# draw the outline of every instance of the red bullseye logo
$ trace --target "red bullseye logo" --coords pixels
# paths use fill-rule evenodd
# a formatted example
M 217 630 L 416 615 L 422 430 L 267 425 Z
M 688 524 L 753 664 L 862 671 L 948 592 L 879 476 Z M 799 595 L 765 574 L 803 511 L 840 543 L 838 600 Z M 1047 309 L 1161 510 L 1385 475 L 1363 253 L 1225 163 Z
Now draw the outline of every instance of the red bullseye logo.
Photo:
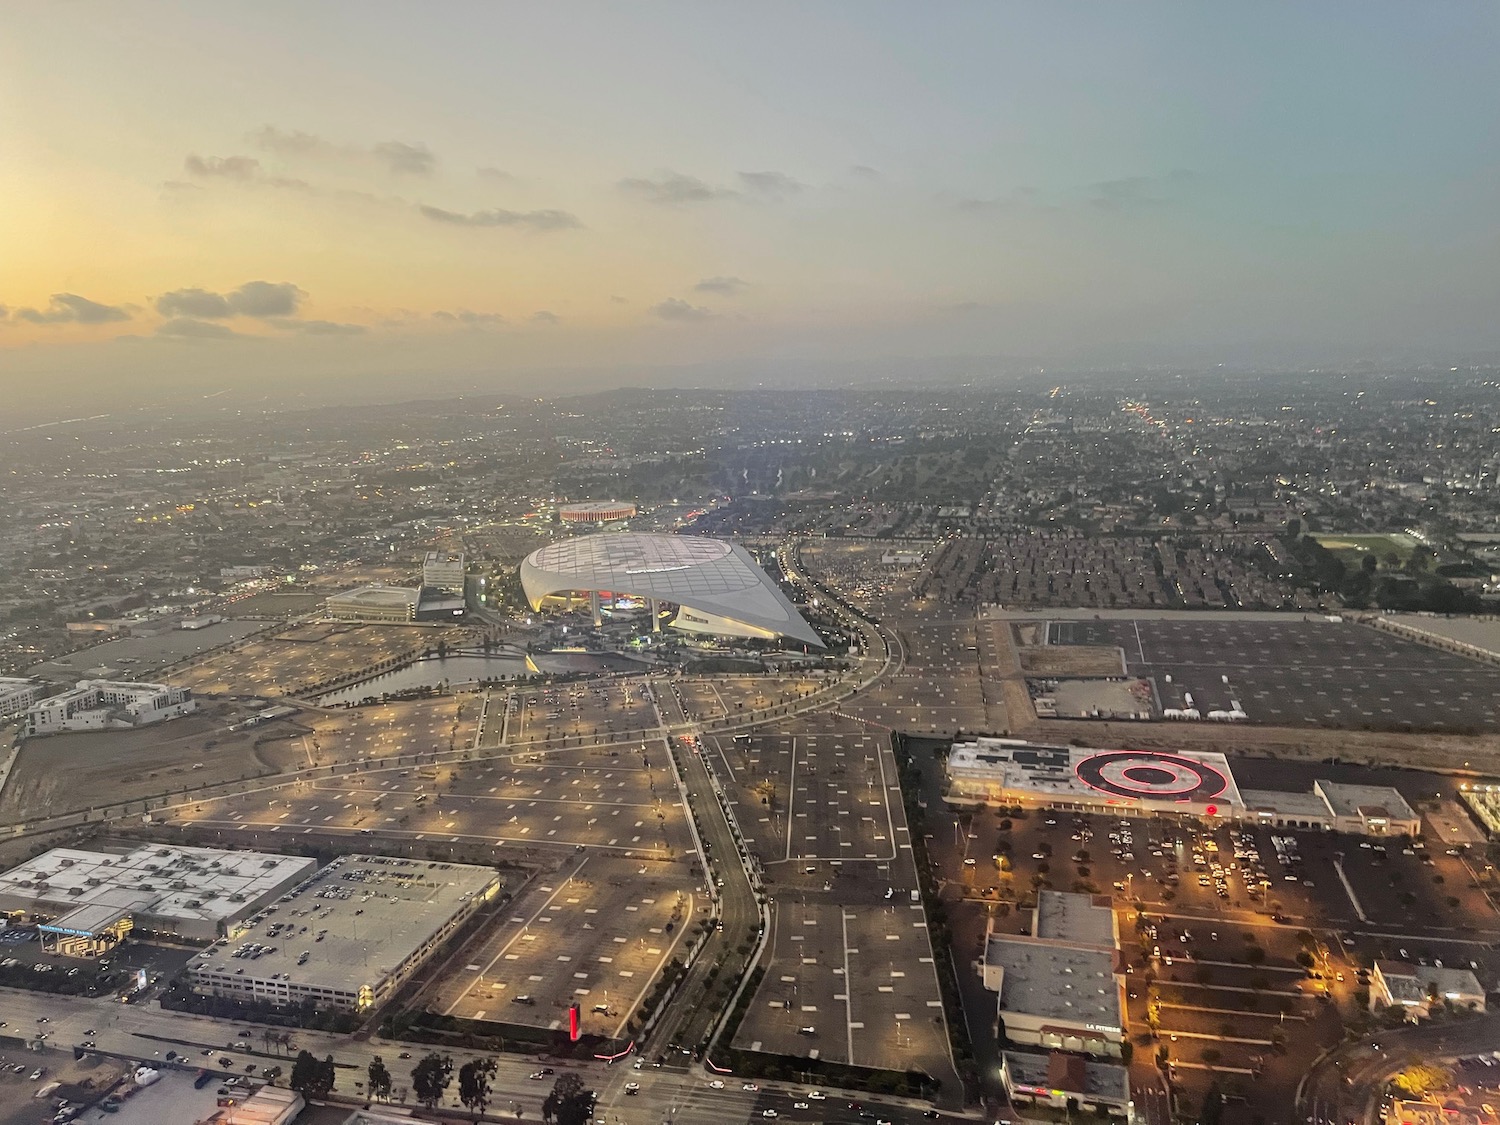
M 1220 771 L 1200 761 L 1178 755 L 1148 751 L 1105 751 L 1085 757 L 1076 764 L 1075 773 L 1079 781 L 1091 788 L 1113 796 L 1137 799 L 1185 802 L 1209 800 L 1221 796 L 1229 787 L 1229 781 Z M 1208 815 L 1216 815 L 1217 805 L 1207 808 Z

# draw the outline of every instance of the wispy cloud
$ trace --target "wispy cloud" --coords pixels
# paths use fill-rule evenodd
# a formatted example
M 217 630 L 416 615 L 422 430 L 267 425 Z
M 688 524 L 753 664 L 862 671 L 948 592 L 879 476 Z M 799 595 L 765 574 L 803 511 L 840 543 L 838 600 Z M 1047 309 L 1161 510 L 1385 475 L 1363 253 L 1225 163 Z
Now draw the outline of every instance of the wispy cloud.
M 289 160 L 312 160 L 354 162 L 372 162 L 393 173 L 423 176 L 430 176 L 436 169 L 437 159 L 425 144 L 393 140 L 377 143 L 368 147 L 334 142 L 302 131 L 282 130 L 267 124 L 248 135 L 248 139 L 260 149 Z
M 876 169 L 867 165 L 857 164 L 850 167 L 850 174 L 858 178 L 875 181 L 883 179 L 882 174 Z
M 35 324 L 58 324 L 73 323 L 91 325 L 131 320 L 131 313 L 127 307 L 107 305 L 70 293 L 60 293 L 51 295 L 48 307 L 42 310 L 26 307 L 16 309 L 14 315 L 16 319 Z
M 666 171 L 653 178 L 629 178 L 619 181 L 617 187 L 625 194 L 659 206 L 680 206 L 736 197 L 738 193 L 730 188 L 712 185 L 695 177 L 675 172 Z
M 528 318 L 531 323 L 543 325 L 555 325 L 560 323 L 560 319 L 558 315 L 548 310 L 537 310 Z
M 304 320 L 279 318 L 271 321 L 276 327 L 286 331 L 318 336 L 352 336 L 365 334 L 367 330 L 363 325 L 348 323 L 341 323 L 318 319 Z
M 259 161 L 252 157 L 240 155 L 233 155 L 225 157 L 204 157 L 194 153 L 187 156 L 184 162 L 185 171 L 193 175 L 206 178 L 220 178 L 246 182 L 256 179 L 259 174 Z
M 431 314 L 433 319 L 442 322 L 457 324 L 469 327 L 487 327 L 505 324 L 505 318 L 502 314 L 477 312 L 465 309 L 456 311 L 438 310 Z
M 582 225 L 575 215 L 563 210 L 547 209 L 521 212 L 503 209 L 482 210 L 470 213 L 456 212 L 426 205 L 419 205 L 418 210 L 425 217 L 435 222 L 466 227 L 507 227 L 529 229 L 535 231 L 552 231 L 578 228 Z
M 1193 178 L 1191 171 L 1176 169 L 1164 176 L 1135 176 L 1097 182 L 1090 186 L 1089 201 L 1094 207 L 1111 211 L 1149 209 L 1166 206 L 1177 201 L 1180 192 Z
M 490 183 L 507 185 L 515 183 L 517 179 L 514 175 L 500 168 L 489 166 L 476 168 L 476 176 L 480 179 Z
M 157 327 L 156 334 L 163 337 L 188 340 L 210 340 L 251 339 L 223 324 L 187 317 L 180 317 L 166 321 Z
M 686 322 L 707 320 L 715 316 L 711 309 L 700 306 L 695 306 L 679 298 L 668 298 L 651 307 L 649 311 L 655 316 L 664 320 Z
M 737 277 L 716 276 L 702 279 L 695 284 L 694 290 L 698 292 L 710 293 L 727 296 L 735 296 L 749 287 L 749 283 Z
M 798 194 L 804 190 L 805 185 L 785 174 L 773 171 L 739 172 L 739 179 L 749 193 L 758 197 L 777 200 Z
M 292 282 L 249 281 L 226 295 L 196 287 L 173 291 L 156 298 L 156 310 L 164 316 L 215 319 L 243 316 L 258 318 L 290 317 L 294 315 L 307 294 Z

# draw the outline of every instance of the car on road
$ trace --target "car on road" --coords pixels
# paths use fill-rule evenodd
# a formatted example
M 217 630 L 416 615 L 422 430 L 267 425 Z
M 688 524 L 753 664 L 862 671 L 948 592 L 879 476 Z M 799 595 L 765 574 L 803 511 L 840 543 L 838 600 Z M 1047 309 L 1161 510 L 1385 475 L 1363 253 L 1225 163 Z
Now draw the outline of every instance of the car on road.
M 725 1089 L 725 1083 L 721 1080 L 716 1079 L 709 1082 L 710 1088 L 717 1089 Z
M 639 1094 L 640 1086 L 638 1082 L 630 1082 L 625 1085 L 624 1090 L 627 1096 Z
M 779 1117 L 778 1112 L 774 1109 L 766 1109 L 761 1113 L 762 1118 L 771 1119 Z
M 748 1083 L 743 1083 L 741 1089 L 745 1091 L 758 1091 L 759 1089 L 758 1084 L 746 1082 Z
M 798 1101 L 793 1103 L 793 1108 L 799 1110 L 806 1110 L 810 1108 L 809 1102 L 803 1101 Z

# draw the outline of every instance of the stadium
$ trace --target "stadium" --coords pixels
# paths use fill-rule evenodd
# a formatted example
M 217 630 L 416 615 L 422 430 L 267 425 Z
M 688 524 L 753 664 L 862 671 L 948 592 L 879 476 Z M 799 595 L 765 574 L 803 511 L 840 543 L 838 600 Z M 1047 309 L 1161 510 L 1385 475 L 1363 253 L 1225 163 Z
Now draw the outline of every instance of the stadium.
M 525 596 L 534 610 L 547 605 L 590 605 L 596 626 L 601 622 L 602 605 L 637 599 L 646 601 L 654 631 L 664 623 L 680 631 L 716 636 L 768 639 L 783 637 L 824 648 L 822 639 L 742 546 L 707 538 L 623 533 L 592 535 L 560 541 L 535 551 L 521 563 L 520 577 Z

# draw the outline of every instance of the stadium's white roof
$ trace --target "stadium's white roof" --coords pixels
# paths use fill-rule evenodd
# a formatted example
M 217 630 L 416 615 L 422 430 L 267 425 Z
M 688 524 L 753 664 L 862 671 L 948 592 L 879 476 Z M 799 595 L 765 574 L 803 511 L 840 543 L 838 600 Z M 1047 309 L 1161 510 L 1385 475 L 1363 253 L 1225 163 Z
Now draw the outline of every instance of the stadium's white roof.
M 535 608 L 548 596 L 575 592 L 602 591 L 657 599 L 771 634 L 784 636 L 822 647 L 823 641 L 743 547 L 723 541 L 698 537 L 642 534 L 605 533 L 562 540 L 533 552 L 521 563 L 520 576 L 525 595 Z

